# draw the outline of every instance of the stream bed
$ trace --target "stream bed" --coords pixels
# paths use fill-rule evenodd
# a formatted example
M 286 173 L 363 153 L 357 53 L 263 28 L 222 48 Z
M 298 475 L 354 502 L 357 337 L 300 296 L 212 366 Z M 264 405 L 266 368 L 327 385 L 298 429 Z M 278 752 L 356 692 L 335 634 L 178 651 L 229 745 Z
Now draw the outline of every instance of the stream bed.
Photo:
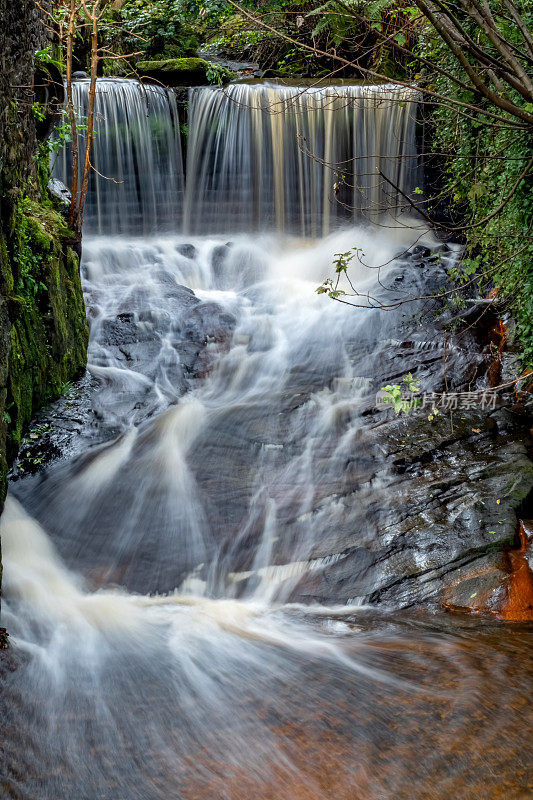
M 527 509 L 533 471 L 524 440 L 524 420 L 515 408 L 474 405 L 428 420 L 432 407 L 400 419 L 378 400 L 380 389 L 412 371 L 425 393 L 460 392 L 483 385 L 490 357 L 474 326 L 467 335 L 444 337 L 434 298 L 460 253 L 458 247 L 441 243 L 415 219 L 345 221 L 330 231 L 323 184 L 317 188 L 315 209 L 299 209 L 304 234 L 310 219 L 321 221 L 321 239 L 286 230 L 188 233 L 167 231 L 173 214 L 156 215 L 161 192 L 182 190 L 182 179 L 166 184 L 149 164 L 177 140 L 167 130 L 174 118 L 157 95 L 157 143 L 135 99 L 135 131 L 147 170 L 149 197 L 118 187 L 129 211 L 105 233 L 107 210 L 121 199 L 92 197 L 94 216 L 84 239 L 82 273 L 91 332 L 87 375 L 38 416 L 17 462 L 0 527 L 4 570 L 2 613 L 12 646 L 1 653 L 2 797 L 24 800 L 330 800 L 525 800 L 531 796 L 532 657 L 530 623 L 502 623 L 503 553 L 516 543 L 517 508 Z M 257 163 L 236 137 L 223 159 L 227 214 L 204 164 L 197 183 L 210 198 L 204 221 L 201 200 L 185 189 L 189 231 L 243 215 L 228 198 L 228 179 L 242 149 L 246 165 Z M 338 253 L 349 253 L 359 309 L 316 294 Z M 210 116 L 223 99 L 206 98 L 200 119 L 207 118 L 205 146 L 189 152 L 189 166 L 220 147 Z M 454 615 L 441 607 L 461 608 L 462 597 L 480 592 L 488 615 Z M 279 173 L 274 169 L 268 215 L 292 221 L 279 212 Z M 42 470 L 37 454 L 45 438 L 53 456 Z M 136 145 L 123 174 L 133 175 Z M 257 183 L 242 177 L 253 199 Z M 113 130 L 106 143 L 115 155 Z

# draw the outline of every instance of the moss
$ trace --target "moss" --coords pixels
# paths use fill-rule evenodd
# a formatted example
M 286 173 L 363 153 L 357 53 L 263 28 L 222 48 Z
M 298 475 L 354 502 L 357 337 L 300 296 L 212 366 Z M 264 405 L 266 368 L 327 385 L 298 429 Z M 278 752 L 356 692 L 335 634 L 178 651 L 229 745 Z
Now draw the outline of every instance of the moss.
M 2 2 L 3 45 L 0 49 L 0 246 L 0 512 L 5 496 L 9 461 L 18 446 L 23 429 L 39 406 L 56 396 L 64 383 L 85 365 L 88 334 L 77 261 L 68 247 L 73 235 L 62 218 L 53 209 L 54 201 L 48 192 L 49 169 L 48 146 L 38 142 L 38 133 L 45 138 L 43 129 L 39 130 L 27 92 L 28 85 L 37 87 L 44 82 L 35 79 L 35 53 L 47 45 L 47 36 L 43 22 L 44 14 L 35 2 L 12 3 Z M 56 75 L 55 84 L 62 104 L 62 80 Z
M 0 397 L 0 412 L 3 416 L 0 431 L 0 493 L 4 493 L 7 464 L 18 448 L 24 428 L 37 409 L 60 394 L 62 386 L 85 366 L 88 334 L 77 256 L 68 241 L 74 236 L 63 219 L 52 207 L 19 197 L 13 205 L 7 232 L 0 233 L 0 279 L 2 286 L 12 287 L 5 302 L 7 313 L 3 321 L 9 332 L 4 348 L 3 393 Z
M 52 237 L 46 230 L 41 221 L 38 218 L 27 216 L 26 228 L 30 244 L 45 252 L 49 252 L 52 246 Z
M 236 78 L 236 74 L 215 63 L 198 58 L 191 57 L 187 58 L 156 59 L 148 61 L 142 61 L 137 64 L 138 71 L 156 79 L 173 83 L 182 84 L 204 82 L 218 84 L 226 83 Z
M 137 65 L 140 70 L 149 72 L 153 71 L 176 72 L 186 72 L 201 71 L 205 74 L 207 63 L 205 60 L 199 58 L 189 57 L 191 58 L 156 59 L 148 61 L 142 61 Z
M 38 203 L 27 199 L 24 204 L 26 215 L 38 223 L 43 231 L 50 236 L 69 238 L 74 238 L 74 232 L 70 230 L 65 220 L 58 211 L 48 204 Z

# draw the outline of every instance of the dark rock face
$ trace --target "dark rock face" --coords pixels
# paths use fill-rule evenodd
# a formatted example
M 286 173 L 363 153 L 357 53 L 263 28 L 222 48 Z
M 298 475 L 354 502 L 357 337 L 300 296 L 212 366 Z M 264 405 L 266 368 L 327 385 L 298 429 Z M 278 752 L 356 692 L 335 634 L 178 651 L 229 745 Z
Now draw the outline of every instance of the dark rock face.
M 0 192 L 1 213 L 0 228 L 0 502 L 5 495 L 7 466 L 17 449 L 24 428 L 37 408 L 58 395 L 66 382 L 76 375 L 85 364 L 88 335 L 79 274 L 79 261 L 69 242 L 72 236 L 53 204 L 36 166 L 38 130 L 31 103 L 42 99 L 38 93 L 46 90 L 43 81 L 34 81 L 34 54 L 48 43 L 38 7 L 32 0 L 23 0 L 15 4 L 7 0 L 0 0 Z
M 452 576 L 455 582 L 451 583 L 445 587 L 442 599 L 444 607 L 454 612 L 484 613 L 489 612 L 497 614 L 505 601 L 508 572 L 505 568 L 504 557 L 502 553 L 490 553 L 476 559 L 468 564 L 455 570 Z
M 453 582 L 446 587 L 443 598 L 443 605 L 450 611 L 458 611 L 495 616 L 500 619 L 516 622 L 531 622 L 533 618 L 533 572 L 531 567 L 533 560 L 533 524 L 531 520 L 521 520 L 519 534 L 520 546 L 507 549 L 503 552 L 495 552 L 477 560 L 456 572 Z
M 533 468 L 523 440 L 523 420 L 501 410 L 487 417 L 478 413 L 453 414 L 453 428 L 448 417 L 431 423 L 422 417 L 406 421 L 393 420 L 381 425 L 377 433 L 378 445 L 387 459 L 380 488 L 363 503 L 353 524 L 365 553 L 364 560 L 354 543 L 336 539 L 336 550 L 344 556 L 313 581 L 303 581 L 298 590 L 299 598 L 322 597 L 403 606 L 444 600 L 450 587 L 460 580 L 466 567 L 472 576 L 473 591 L 486 592 L 483 565 L 497 552 L 500 563 L 504 549 L 514 544 L 517 526 L 516 511 L 529 493 L 533 484 Z M 500 565 L 499 571 L 490 573 L 490 590 L 504 577 Z M 360 475 L 368 489 L 379 479 L 375 474 Z
M 528 455 L 527 418 L 518 410 L 460 410 L 428 421 L 428 410 L 415 412 L 408 418 L 396 418 L 391 411 L 362 410 L 364 422 L 354 446 L 354 459 L 340 462 L 333 452 L 323 452 L 323 467 L 315 463 L 315 469 L 327 476 L 317 489 L 312 512 L 299 519 L 298 490 L 287 471 L 287 459 L 303 451 L 303 442 L 285 438 L 292 417 L 302 407 L 317 376 L 307 375 L 299 391 L 279 403 L 285 423 L 275 434 L 263 428 L 265 413 L 261 408 L 244 425 L 228 411 L 224 436 L 209 430 L 192 456 L 200 485 L 210 504 L 208 513 L 220 536 L 231 543 L 242 524 L 254 491 L 254 454 L 267 437 L 273 444 L 269 491 L 277 500 L 277 526 L 283 533 L 283 542 L 277 542 L 274 561 L 281 566 L 293 560 L 294 543 L 305 540 L 315 526 L 320 532 L 311 551 L 306 551 L 306 560 L 327 566 L 307 572 L 290 595 L 295 602 L 376 604 L 397 607 L 442 603 L 448 595 L 448 590 L 469 572 L 475 591 L 486 592 L 483 564 L 494 556 L 495 564 L 488 583 L 494 591 L 506 576 L 501 564 L 504 553 L 516 540 L 517 510 L 524 504 L 533 486 L 533 465 Z M 238 544 L 238 570 L 250 570 L 262 534 L 265 519 L 259 517 Z M 218 452 L 224 452 L 224 474 L 217 474 Z M 411 367 L 403 356 L 401 374 Z M 411 358 L 420 358 L 420 352 L 411 350 Z M 340 426 L 350 422 L 339 419 Z M 335 509 L 330 518 L 328 508 Z
M 208 505 L 209 527 L 216 529 L 220 541 L 228 543 L 228 559 L 235 562 L 235 572 L 251 570 L 266 522 L 259 512 L 244 536 L 238 536 L 256 490 L 257 451 L 270 447 L 265 478 L 276 504 L 276 525 L 282 532 L 273 549 L 273 564 L 282 567 L 294 560 L 298 542 L 314 541 L 312 549 L 301 549 L 307 562 L 327 565 L 307 572 L 290 596 L 300 602 L 381 604 L 396 607 L 441 603 L 466 570 L 483 584 L 483 564 L 495 553 L 500 562 L 517 537 L 517 511 L 524 505 L 533 485 L 533 465 L 529 457 L 528 414 L 508 396 L 504 407 L 482 409 L 479 399 L 469 407 L 432 415 L 432 406 L 413 411 L 409 417 L 396 417 L 390 409 L 376 407 L 373 399 L 361 404 L 359 429 L 351 457 L 341 460 L 334 450 L 325 448 L 313 465 L 313 476 L 320 475 L 311 511 L 300 518 L 300 499 L 304 491 L 289 467 L 296 454 L 304 454 L 306 434 L 296 419 L 313 393 L 336 384 L 335 364 L 332 358 L 330 375 L 326 366 L 294 368 L 282 396 L 268 398 L 243 420 L 241 409 L 228 409 L 223 428 L 207 429 L 191 455 L 195 474 Z M 476 316 L 468 312 L 471 332 L 443 338 L 429 314 L 413 337 L 389 342 L 375 358 L 368 357 L 373 336 L 380 334 L 367 327 L 368 347 L 360 337 L 343 345 L 360 374 L 372 375 L 375 390 L 413 371 L 426 392 L 466 392 L 484 379 L 492 360 L 483 343 L 488 333 L 476 326 Z M 435 257 L 427 248 L 415 248 L 408 257 L 410 263 L 425 270 Z M 338 431 L 349 431 L 354 416 L 338 414 Z M 390 278 L 400 278 L 407 289 L 415 285 L 408 270 Z M 490 575 L 491 587 L 506 576 L 501 568 Z M 224 248 L 214 254 L 213 270 L 223 263 Z M 279 421 L 272 425 L 272 403 L 278 403 Z M 256 336 L 247 346 L 249 351 L 257 350 Z M 290 434 L 291 428 L 301 431 L 298 438 Z M 222 475 L 217 465 L 225 463 Z
M 11 476 L 17 484 L 23 477 L 24 491 L 32 492 L 28 476 L 40 473 L 52 462 L 82 454 L 89 446 L 107 441 L 120 433 L 123 428 L 117 418 L 141 422 L 166 406 L 156 405 L 149 387 L 157 382 L 162 366 L 160 354 L 165 342 L 170 344 L 176 360 L 163 362 L 167 380 L 172 386 L 172 394 L 168 395 L 166 405 L 171 405 L 210 371 L 218 354 L 229 346 L 236 320 L 214 302 L 201 302 L 190 289 L 175 282 L 171 275 L 162 270 L 151 275 L 158 283 L 173 308 L 172 315 L 157 313 L 156 308 L 139 311 L 123 311 L 102 321 L 97 333 L 93 332 L 93 341 L 89 372 L 66 390 L 62 397 L 36 415 L 31 425 L 38 435 L 33 438 L 25 437 Z M 131 392 L 103 380 L 93 368 L 107 365 L 111 359 L 119 369 L 124 368 L 147 378 L 145 389 Z M 106 416 L 106 405 L 110 399 L 116 414 L 110 418 Z M 86 298 L 90 314 L 92 300 L 89 292 Z
M 53 195 L 59 202 L 63 210 L 67 210 L 70 204 L 71 194 L 67 186 L 58 179 L 52 178 L 48 183 L 48 189 L 51 195 Z
M 155 58 L 150 60 L 138 62 L 136 66 L 138 71 L 145 77 L 168 86 L 187 86 L 204 85 L 210 82 L 211 73 L 216 72 L 216 82 L 226 83 L 238 76 L 225 68 L 215 63 L 199 58 L 189 57 L 187 58 Z
M 468 592 L 478 594 L 485 607 L 499 599 L 501 581 L 506 581 L 505 551 L 515 543 L 518 509 L 526 507 L 533 480 L 533 465 L 528 456 L 528 416 L 509 394 L 494 408 L 482 408 L 479 399 L 468 407 L 434 413 L 431 404 L 398 418 L 389 406 L 376 403 L 378 389 L 415 373 L 424 393 L 463 392 L 484 385 L 493 357 L 486 345 L 492 324 L 485 310 L 468 313 L 467 331 L 444 335 L 432 313 L 399 327 L 393 340 L 385 319 L 374 316 L 344 339 L 342 360 L 335 344 L 316 360 L 321 334 L 300 352 L 281 385 L 247 405 L 235 401 L 209 414 L 186 459 L 197 495 L 186 523 L 177 510 L 167 509 L 187 542 L 187 524 L 198 515 L 205 550 L 197 563 L 218 564 L 213 594 L 227 592 L 227 575 L 244 574 L 234 585 L 237 596 L 255 583 L 254 562 L 264 534 L 267 510 L 257 486 L 264 485 L 276 508 L 277 537 L 270 557 L 273 570 L 301 561 L 309 565 L 290 589 L 289 599 L 300 602 L 365 603 L 402 607 L 424 604 L 462 608 Z M 140 433 L 120 474 L 104 492 L 97 508 L 80 514 L 78 539 L 60 519 L 69 502 L 62 489 L 73 472 L 82 472 L 92 460 L 90 451 L 71 465 L 66 460 L 43 476 L 17 481 L 14 491 L 53 535 L 63 556 L 79 565 L 81 540 L 87 572 L 108 566 L 113 578 L 138 591 L 174 589 L 196 563 L 184 563 L 182 550 L 170 559 L 166 550 L 168 521 L 161 509 L 168 500 L 157 484 L 144 500 L 136 530 L 144 531 L 131 562 L 111 549 L 124 506 L 134 505 L 138 462 L 149 464 L 165 425 L 165 411 L 191 388 L 198 388 L 231 345 L 254 357 L 272 348 L 270 326 L 257 326 L 250 337 L 235 330 L 235 318 L 215 302 L 201 300 L 161 265 L 151 268 L 152 294 L 149 298 L 141 284 L 113 313 L 102 318 L 96 286 L 89 291 L 88 301 L 100 323 L 93 328 L 91 378 L 84 379 L 77 396 L 62 400 L 46 413 L 54 421 L 48 451 L 54 460 L 53 444 L 66 456 L 84 453 L 88 445 L 111 440 L 134 422 Z M 418 251 L 402 256 L 402 264 L 388 276 L 393 285 L 401 278 L 401 290 L 420 295 L 422 275 L 426 294 L 443 282 L 432 253 Z M 320 394 L 337 393 L 332 434 L 317 440 L 308 473 L 294 468 L 315 435 L 307 409 Z M 220 291 L 246 278 L 246 257 L 237 277 L 230 266 L 231 246 L 219 245 L 208 256 L 212 279 Z M 146 378 L 141 388 L 116 390 L 97 370 L 111 364 Z M 366 388 L 361 393 L 344 375 L 346 357 Z M 163 405 L 153 386 L 164 387 L 166 378 L 172 388 Z M 301 514 L 308 481 L 312 484 L 312 504 Z M 180 245 L 183 261 L 196 257 L 196 248 Z M 233 381 L 222 361 L 216 379 Z M 351 441 L 350 449 L 337 447 L 340 441 Z M 29 441 L 24 452 L 42 446 Z M 35 471 L 21 461 L 25 473 Z
M 185 257 L 192 260 L 196 257 L 197 252 L 195 246 L 191 244 L 179 244 L 176 249 L 179 253 Z
M 34 66 L 34 53 L 46 45 L 46 33 L 34 0 L 22 0 L 14 4 L 9 0 L 0 0 L 0 96 L 2 113 L 0 117 L 1 134 L 0 143 L 0 163 L 2 167 L 2 189 L 4 196 L 14 187 L 23 188 L 21 184 L 28 177 L 35 182 L 36 127 L 27 92 L 33 86 Z

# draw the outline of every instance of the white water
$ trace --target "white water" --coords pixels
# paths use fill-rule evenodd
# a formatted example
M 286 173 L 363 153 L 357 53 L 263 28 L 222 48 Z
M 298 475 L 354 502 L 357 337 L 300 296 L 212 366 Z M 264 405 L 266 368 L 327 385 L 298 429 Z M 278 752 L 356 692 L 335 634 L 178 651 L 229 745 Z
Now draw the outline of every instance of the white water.
M 178 112 L 174 94 L 158 86 L 141 84 L 136 81 L 120 79 L 102 79 L 97 82 L 95 106 L 94 139 L 91 161 L 93 167 L 84 215 L 84 231 L 97 233 L 147 235 L 163 230 L 175 230 L 180 224 L 184 182 Z M 89 84 L 88 80 L 73 81 L 73 100 L 78 112 L 80 165 L 80 189 L 85 145 Z M 70 186 L 72 155 L 70 145 L 60 150 L 54 165 L 54 175 Z
M 288 87 L 271 84 L 235 84 L 223 89 L 191 89 L 189 105 L 189 140 L 187 162 L 187 186 L 184 209 L 184 229 L 191 233 L 264 230 L 290 231 L 305 236 L 326 235 L 345 221 L 374 221 L 385 218 L 390 225 L 399 214 L 409 208 L 408 198 L 421 181 L 415 138 L 418 92 L 393 85 L 366 86 Z
M 394 224 L 396 218 L 410 212 L 409 198 L 422 181 L 416 143 L 417 92 L 392 85 L 297 88 L 268 84 L 192 89 L 187 109 L 187 184 L 183 174 L 178 107 L 174 93 L 158 86 L 141 84 L 132 80 L 111 79 L 97 82 L 93 167 L 85 213 L 85 232 L 142 235 L 181 229 L 182 219 L 186 233 L 198 235 L 259 231 L 287 231 L 300 236 L 324 236 L 347 222 L 376 222 Z M 78 80 L 72 86 L 80 124 L 80 152 L 84 151 L 84 128 L 88 102 L 89 81 Z M 57 177 L 69 183 L 71 152 L 67 146 L 61 150 L 54 170 Z
M 165 126 L 153 149 L 139 89 L 117 83 L 101 97 L 106 116 L 97 145 L 105 162 L 124 150 L 124 184 L 95 191 L 87 216 L 89 230 L 130 232 L 128 236 L 85 236 L 83 274 L 91 332 L 88 368 L 98 387 L 91 397 L 99 443 L 72 461 L 58 462 L 27 491 L 17 484 L 0 523 L 4 570 L 3 623 L 11 632 L 13 669 L 3 671 L 2 712 L 6 728 L 4 792 L 23 800 L 132 800 L 281 798 L 393 800 L 470 800 L 472 765 L 478 765 L 466 732 L 474 709 L 478 714 L 477 673 L 459 643 L 439 631 L 395 628 L 388 620 L 368 627 L 366 612 L 343 588 L 359 565 L 352 548 L 371 549 L 378 523 L 375 507 L 385 507 L 393 484 L 375 440 L 365 434 L 362 414 L 372 408 L 381 379 L 402 367 L 390 362 L 390 342 L 401 334 L 402 312 L 351 308 L 317 295 L 315 289 L 332 271 L 333 255 L 359 247 L 349 273 L 363 307 L 400 299 L 424 288 L 424 267 L 405 260 L 405 252 L 413 243 L 436 243 L 417 223 L 343 228 L 318 241 L 229 231 L 223 238 L 160 232 L 150 238 L 132 235 L 168 225 L 176 199 L 173 100 L 157 117 Z M 301 170 L 277 176 L 268 191 L 281 227 L 291 228 L 294 218 L 285 215 L 293 181 L 312 174 Z M 296 214 L 304 230 L 329 230 L 325 177 L 320 189 Z M 209 229 L 214 218 L 198 150 L 190 159 L 200 169 L 198 205 L 189 193 L 187 218 Z M 235 158 L 236 132 L 224 170 L 231 161 L 238 187 L 242 168 L 255 160 L 245 145 L 246 126 L 240 126 L 242 162 Z M 239 202 L 215 218 L 246 220 L 248 206 Z M 293 147 L 278 118 L 274 125 L 286 154 Z M 468 758 L 457 760 L 454 748 L 457 736 L 467 743 Z M 441 708 L 452 714 L 456 736 L 449 738 Z M 446 675 L 447 691 L 435 690 L 435 676 Z M 169 206 L 162 180 L 170 163 Z M 134 173 L 143 177 L 134 192 L 129 182 Z M 425 716 L 429 701 L 437 703 L 435 716 Z M 516 683 L 503 677 L 513 701 Z M 157 90 L 154 108 L 164 105 L 164 94 Z M 336 141 L 332 119 L 326 142 Z M 313 596 L 334 598 L 317 606 Z M 416 324 L 408 333 L 416 343 Z
M 139 591 L 172 591 L 194 570 L 195 584 L 210 596 L 254 595 L 269 599 L 290 597 L 308 563 L 329 556 L 336 532 L 360 526 L 363 506 L 388 479 L 375 477 L 379 470 L 379 452 L 365 454 L 368 485 L 356 506 L 343 497 L 344 465 L 352 459 L 362 427 L 360 412 L 375 404 L 375 375 L 398 321 L 398 312 L 355 309 L 316 294 L 316 287 L 330 271 L 334 253 L 361 248 L 349 274 L 362 294 L 359 303 L 369 305 L 368 295 L 389 302 L 403 295 L 393 278 L 409 277 L 412 292 L 418 290 L 418 272 L 393 257 L 418 241 L 432 242 L 431 235 L 401 226 L 378 237 L 372 229 L 346 229 L 316 243 L 236 236 L 229 247 L 214 239 L 193 240 L 194 257 L 182 256 L 187 241 L 177 238 L 150 240 L 86 239 L 84 252 L 85 286 L 92 321 L 88 369 L 101 386 L 92 401 L 99 418 L 119 436 L 116 442 L 91 451 L 74 466 L 60 466 L 32 494 L 32 506 L 40 519 L 53 531 L 68 562 Z M 202 376 L 183 386 L 183 366 Z M 300 564 L 269 572 L 268 566 Z M 249 580 L 234 577 L 246 571 Z

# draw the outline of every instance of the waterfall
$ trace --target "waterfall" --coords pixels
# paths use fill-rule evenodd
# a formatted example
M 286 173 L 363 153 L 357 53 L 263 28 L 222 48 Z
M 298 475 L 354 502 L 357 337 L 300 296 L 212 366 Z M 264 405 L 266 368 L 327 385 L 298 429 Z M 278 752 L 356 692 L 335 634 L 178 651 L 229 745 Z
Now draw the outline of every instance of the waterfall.
M 274 229 L 290 231 L 305 236 L 325 235 L 342 222 L 375 220 L 386 214 L 395 218 L 408 204 L 405 199 L 420 182 L 415 136 L 417 92 L 393 85 L 364 86 L 290 87 L 268 84 L 251 85 L 236 84 L 223 89 L 202 88 L 191 90 L 189 109 L 189 139 L 184 217 L 186 231 L 193 233 Z
M 93 167 L 85 213 L 85 233 L 126 233 L 142 235 L 179 230 L 183 219 L 185 232 L 195 234 L 276 230 L 314 237 L 328 234 L 342 223 L 376 221 L 387 215 L 389 223 L 410 207 L 407 198 L 422 181 L 416 145 L 416 108 L 418 97 L 414 90 L 392 85 L 365 86 L 289 87 L 270 84 L 237 84 L 224 88 L 203 87 L 190 91 L 187 178 L 185 192 L 176 97 L 160 87 L 119 79 L 97 81 Z M 73 83 L 74 100 L 80 119 L 80 146 L 84 146 L 83 126 L 88 102 L 88 80 Z M 71 154 L 69 146 L 60 155 L 54 173 L 68 183 Z
M 494 565 L 479 503 L 511 494 L 489 518 L 494 528 L 507 503 L 520 496 L 520 471 L 509 477 L 509 493 L 496 478 L 492 462 L 518 450 L 499 450 L 483 463 L 475 449 L 493 433 L 487 423 L 482 439 L 471 439 L 471 418 L 457 420 L 454 434 L 439 417 L 433 441 L 424 409 L 413 427 L 388 419 L 375 393 L 413 370 L 424 391 L 438 390 L 442 362 L 448 376 L 472 376 L 472 350 L 438 346 L 445 320 L 432 324 L 428 312 L 457 257 L 417 220 L 396 219 L 407 194 L 418 185 L 415 145 L 415 93 L 392 87 L 289 88 L 243 85 L 192 91 L 185 198 L 175 95 L 130 81 L 98 81 L 94 166 L 85 218 L 81 272 L 90 328 L 87 374 L 35 420 L 23 440 L 22 459 L 0 522 L 3 561 L 2 622 L 10 633 L 10 651 L 0 651 L 1 797 L 23 800 L 249 800 L 282 800 L 476 798 L 516 800 L 527 795 L 524 753 L 530 679 L 526 630 L 485 628 L 421 610 L 437 593 L 447 571 L 469 569 L 478 552 L 483 592 L 491 593 Z M 350 274 L 337 273 L 339 284 L 358 308 L 316 292 L 343 252 Z M 73 87 L 82 120 L 89 87 L 84 80 Z M 55 168 L 68 178 L 66 151 Z M 476 494 L 462 496 L 468 475 Z M 365 224 L 388 213 L 385 226 Z M 43 454 L 53 458 L 38 475 Z M 411 610 L 393 613 L 395 603 Z
M 209 596 L 267 595 L 284 599 L 292 597 L 301 573 L 333 553 L 321 550 L 324 535 L 362 528 L 367 506 L 339 503 L 346 463 L 350 463 L 362 415 L 380 386 L 379 367 L 402 313 L 332 303 L 315 291 L 333 269 L 335 253 L 352 252 L 349 274 L 338 287 L 350 293 L 352 279 L 371 305 L 422 295 L 422 272 L 405 255 L 416 244 L 437 245 L 418 223 L 393 225 L 404 196 L 416 186 L 415 92 L 392 86 L 342 86 L 308 89 L 258 84 L 191 90 L 187 166 L 184 196 L 174 94 L 133 81 L 98 81 L 94 167 L 85 225 L 82 271 L 91 324 L 88 369 L 99 389 L 91 395 L 102 443 L 111 436 L 120 438 L 103 450 L 103 463 L 114 468 L 102 484 L 103 466 L 97 467 L 97 487 L 85 473 L 81 481 L 58 475 L 58 485 L 33 492 L 32 507 L 70 565 L 121 576 L 122 585 L 135 592 L 171 591 L 193 574 Z M 235 457 L 239 502 L 228 498 L 226 465 Z M 89 83 L 75 83 L 75 101 L 83 118 Z M 386 230 L 364 224 L 390 213 Z M 284 231 L 304 237 L 288 244 Z M 334 487 L 323 505 L 322 486 Z M 194 430 L 194 447 L 182 448 Z
M 96 83 L 95 132 L 92 156 L 92 170 L 84 217 L 84 233 L 124 233 L 145 235 L 164 230 L 175 230 L 180 224 L 183 188 L 183 171 L 177 107 L 174 94 L 158 86 L 142 84 L 134 80 L 102 79 Z M 86 120 L 89 90 L 89 80 L 73 82 L 73 99 L 79 118 L 80 154 L 84 153 Z M 60 151 L 54 170 L 55 175 L 69 185 L 71 172 L 71 146 L 66 146 Z

